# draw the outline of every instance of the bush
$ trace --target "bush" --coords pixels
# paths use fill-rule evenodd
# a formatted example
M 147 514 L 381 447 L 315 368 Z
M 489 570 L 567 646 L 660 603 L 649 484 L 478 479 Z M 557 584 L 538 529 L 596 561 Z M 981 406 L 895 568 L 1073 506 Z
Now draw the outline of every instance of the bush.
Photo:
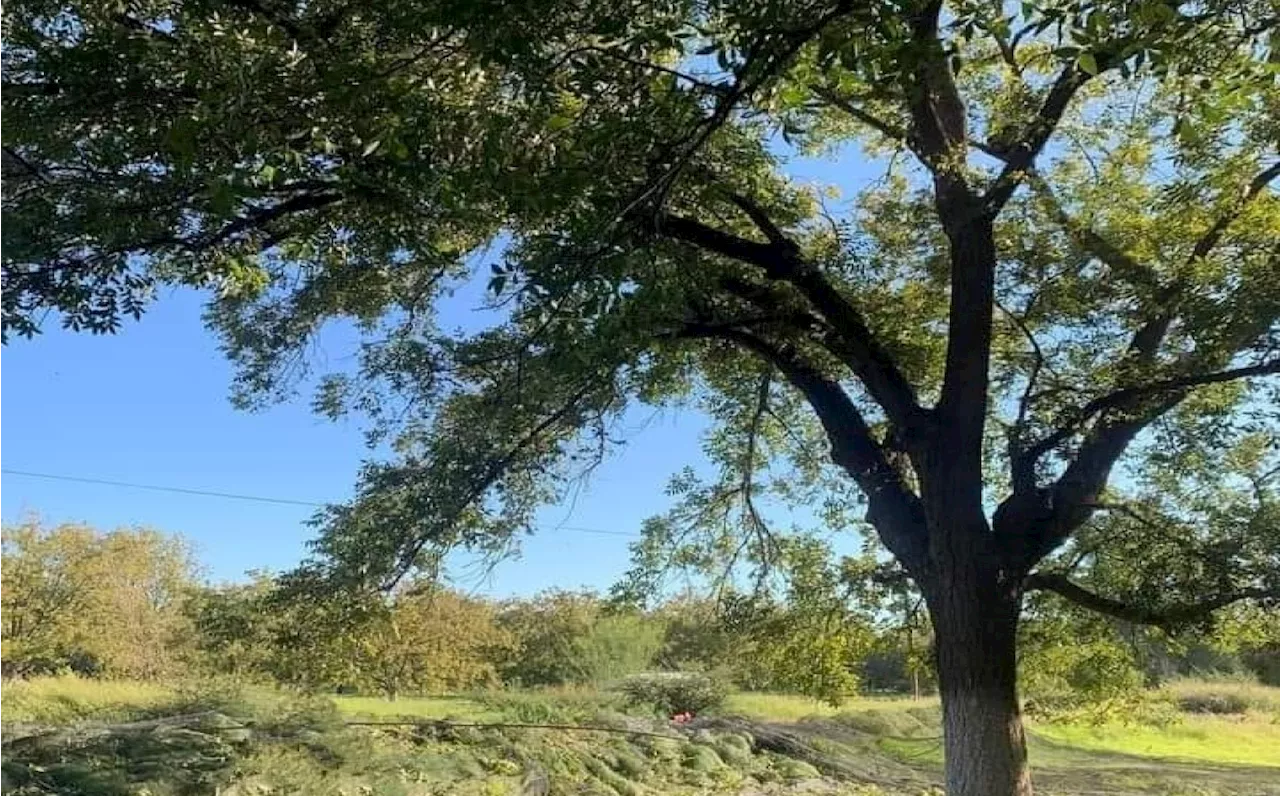
M 1226 676 L 1218 674 L 1196 678 L 1179 678 L 1166 683 L 1161 690 L 1166 699 L 1183 712 L 1224 715 L 1237 715 L 1255 711 L 1280 715 L 1280 698 L 1274 689 L 1260 684 L 1255 680 L 1237 675 Z
M 1242 661 L 1247 668 L 1256 675 L 1260 683 L 1269 686 L 1280 686 L 1280 644 L 1274 644 L 1247 652 L 1242 655 Z
M 1238 714 L 1243 714 L 1247 712 L 1250 706 L 1249 700 L 1243 694 L 1228 692 L 1214 692 L 1189 693 L 1180 696 L 1177 702 L 1179 710 L 1190 713 L 1200 713 L 1221 715 Z
M 638 614 L 620 614 L 600 616 L 585 636 L 576 641 L 577 655 L 586 682 L 605 683 L 649 669 L 662 646 L 665 628 L 662 623 Z
M 505 720 L 532 723 L 593 723 L 602 715 L 621 713 L 623 706 L 620 695 L 585 689 L 564 687 L 531 691 L 502 691 L 474 692 L 468 696 Z
M 722 706 L 727 696 L 727 689 L 722 681 L 701 673 L 650 673 L 634 675 L 623 680 L 620 689 L 632 705 L 647 705 L 664 715 L 670 716 L 683 713 L 698 714 L 717 709 Z

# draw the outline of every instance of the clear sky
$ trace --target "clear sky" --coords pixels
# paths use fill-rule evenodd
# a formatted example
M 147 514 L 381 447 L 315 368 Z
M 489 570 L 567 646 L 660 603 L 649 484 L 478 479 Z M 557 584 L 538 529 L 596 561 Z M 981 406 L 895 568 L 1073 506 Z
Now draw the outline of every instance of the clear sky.
M 358 420 L 333 423 L 310 414 L 306 397 L 253 414 L 234 410 L 227 399 L 232 370 L 200 321 L 201 299 L 192 291 L 175 291 L 157 301 L 149 313 L 114 336 L 75 334 L 53 327 L 31 341 L 12 341 L 3 351 L 3 467 L 7 469 L 320 503 L 348 498 L 361 460 L 372 455 L 365 447 Z M 607 463 L 571 505 L 549 507 L 541 513 L 539 533 L 525 541 L 522 559 L 504 563 L 486 577 L 463 560 L 453 567 L 461 585 L 497 594 L 526 593 L 551 586 L 607 588 L 626 567 L 629 537 L 646 517 L 668 505 L 662 489 L 675 469 L 697 458 L 702 418 L 691 412 L 642 411 L 626 418 L 633 430 L 624 454 Z M 137 524 L 180 533 L 192 540 L 212 579 L 237 579 L 249 568 L 286 569 L 299 561 L 311 532 L 304 523 L 314 510 L 307 506 L 181 494 L 23 476 L 5 472 L 1 491 L 5 523 L 36 512 L 45 522 L 82 521 L 103 528 Z M 320 357 L 338 358 L 350 352 L 324 348 Z
M 173 290 L 159 297 L 147 314 L 112 337 L 65 332 L 52 323 L 34 340 L 13 340 L 2 352 L 2 460 L 4 469 L 319 503 L 342 501 L 351 494 L 359 464 L 373 454 L 365 448 L 358 420 L 333 423 L 311 414 L 306 397 L 256 413 L 237 412 L 227 400 L 232 370 L 201 323 L 201 297 L 193 291 Z M 548 587 L 607 589 L 626 568 L 629 542 L 644 518 L 663 511 L 670 503 L 663 490 L 671 473 L 700 459 L 699 439 L 705 420 L 692 411 L 644 411 L 629 414 L 626 422 L 635 429 L 623 451 L 603 466 L 571 504 L 548 507 L 540 515 L 538 534 L 525 541 L 521 558 L 503 563 L 487 575 L 463 560 L 452 569 L 459 586 L 496 595 L 531 593 Z M 84 522 L 103 529 L 136 524 L 182 534 L 193 542 L 211 580 L 235 580 L 253 568 L 288 569 L 299 561 L 313 532 L 304 523 L 314 510 L 310 506 L 210 497 L 23 476 L 5 472 L 0 489 L 5 523 L 36 513 L 46 523 Z M 475 305 L 464 298 L 450 306 L 442 319 L 445 327 L 475 325 Z M 792 171 L 801 178 L 832 180 L 833 163 L 798 163 Z M 349 345 L 325 343 L 318 356 L 338 361 L 352 353 Z M 840 164 L 841 183 L 872 173 Z

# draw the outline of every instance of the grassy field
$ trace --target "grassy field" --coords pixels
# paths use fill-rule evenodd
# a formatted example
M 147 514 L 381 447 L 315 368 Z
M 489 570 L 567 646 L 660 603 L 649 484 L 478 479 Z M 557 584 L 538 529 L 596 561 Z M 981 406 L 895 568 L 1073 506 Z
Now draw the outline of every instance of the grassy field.
M 127 719 L 171 703 L 177 698 L 177 690 L 171 686 L 153 683 L 128 681 L 90 680 L 68 675 L 21 681 L 5 681 L 0 687 L 0 697 L 3 703 L 3 720 L 5 724 L 24 723 L 59 724 L 85 719 L 106 720 Z
M 496 720 L 499 714 L 486 708 L 480 701 L 462 696 L 417 697 L 403 698 L 392 701 L 378 697 L 340 695 L 333 698 L 334 702 L 343 714 L 354 717 L 375 719 L 409 716 L 417 718 L 436 720 L 485 721 Z
M 1035 725 L 1032 731 L 1036 737 L 1078 749 L 1115 753 L 1160 759 L 1280 767 L 1280 728 L 1280 723 L 1260 717 L 1256 718 L 1241 717 L 1233 718 L 1194 715 L 1184 717 L 1173 725 L 1160 727 L 1111 724 L 1098 726 L 1080 725 Z M 1275 775 L 1280 780 L 1280 768 Z
M 350 696 L 306 698 L 271 688 L 230 688 L 226 684 L 164 685 L 50 678 L 3 684 L 6 792 L 28 796 L 66 792 L 113 796 L 146 792 L 154 796 L 218 790 L 224 796 L 285 793 L 475 794 L 482 796 L 523 793 L 531 779 L 545 778 L 552 793 L 644 794 L 747 793 L 756 795 L 801 792 L 866 796 L 934 793 L 941 757 L 936 699 L 855 699 L 836 707 L 792 695 L 745 693 L 734 694 L 723 712 L 736 718 L 709 719 L 703 730 L 681 733 L 650 717 L 627 713 L 615 694 L 584 689 L 543 692 L 495 692 L 398 700 Z M 1167 724 L 1031 724 L 1031 760 L 1042 793 L 1062 795 L 1159 793 L 1183 796 L 1269 796 L 1280 793 L 1280 690 L 1239 682 L 1182 681 L 1170 684 L 1160 696 L 1184 709 Z M 431 721 L 588 724 L 624 730 L 609 734 L 525 729 L 343 726 L 350 720 L 391 721 L 398 717 Z M 221 727 L 155 727 L 148 718 L 217 709 Z M 97 735 L 85 721 L 139 721 L 117 734 Z M 32 723 L 66 728 L 48 735 L 22 737 Z
M 822 701 L 797 695 L 749 692 L 741 692 L 730 695 L 726 709 L 730 712 L 750 717 L 778 721 L 793 721 L 810 717 L 826 717 L 868 710 L 901 710 L 913 707 L 935 707 L 939 704 L 935 697 L 927 697 L 917 700 L 889 697 L 859 697 L 847 699 L 838 707 Z

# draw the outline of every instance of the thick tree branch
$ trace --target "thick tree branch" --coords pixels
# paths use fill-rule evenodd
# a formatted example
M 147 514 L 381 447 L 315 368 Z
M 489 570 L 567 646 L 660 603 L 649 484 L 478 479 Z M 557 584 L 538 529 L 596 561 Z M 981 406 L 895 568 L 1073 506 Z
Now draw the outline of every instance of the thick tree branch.
M 981 513 L 981 446 L 988 402 L 996 256 L 992 214 L 968 185 L 965 166 L 969 144 L 965 107 L 954 80 L 951 64 L 938 33 L 943 4 L 940 0 L 928 0 L 910 20 L 912 48 L 915 66 L 907 101 L 911 122 L 909 137 L 933 172 L 935 206 L 949 241 L 950 287 L 946 359 L 941 396 L 936 411 L 939 431 L 933 447 L 950 449 L 955 456 L 939 457 L 931 453 L 928 458 L 948 465 L 921 477 L 957 499 L 974 505 L 964 508 L 976 516 Z M 930 470 L 922 458 L 916 464 Z
M 268 207 L 254 208 L 247 211 L 240 217 L 228 223 L 208 236 L 190 242 L 190 248 L 200 250 L 212 247 L 250 230 L 262 230 L 272 221 L 294 214 L 322 208 L 343 200 L 343 195 L 335 191 L 301 193 Z
M 669 164 L 662 168 L 662 173 L 629 202 L 618 216 L 623 219 L 650 200 L 659 209 L 663 206 L 667 192 L 703 145 L 730 119 L 739 105 L 786 68 L 801 49 L 831 24 L 851 11 L 855 4 L 842 1 L 820 17 L 798 28 L 772 31 L 744 49 L 751 54 L 739 70 L 733 84 L 718 92 L 719 96 L 711 113 L 686 136 L 674 144 Z
M 773 247 L 791 257 L 799 257 L 799 246 L 782 231 L 772 220 L 763 208 L 745 196 L 731 192 L 728 197 L 739 209 L 743 211 L 757 228 L 768 240 Z
M 689 321 L 678 331 L 679 336 L 694 339 L 703 338 L 724 340 L 754 353 L 775 367 L 807 400 L 822 424 L 831 446 L 831 460 L 850 474 L 868 499 L 867 521 L 873 525 L 889 549 L 912 571 L 920 572 L 927 562 L 927 539 L 923 511 L 918 497 L 906 487 L 888 461 L 859 410 L 839 384 L 827 378 L 794 352 L 746 331 Z
M 1066 68 L 1055 81 L 1039 111 L 1027 126 L 1020 138 L 1011 145 L 997 147 L 1005 164 L 985 196 L 987 206 L 998 211 L 1009 200 L 1025 173 L 1032 165 L 1057 126 L 1078 89 L 1089 79 L 1089 75 L 1073 65 Z
M 1120 60 L 1107 52 L 1094 53 L 1097 71 L 1092 74 L 1074 63 L 1066 67 L 1053 82 L 1038 111 L 1013 142 L 996 148 L 1002 152 L 1005 165 L 984 197 L 985 204 L 992 212 L 998 212 L 1010 198 L 1053 134 L 1079 90 L 1094 77 L 1118 64 Z
M 1193 262 L 1204 258 L 1215 248 L 1228 228 L 1240 215 L 1249 203 L 1255 197 L 1280 175 L 1280 159 L 1269 167 L 1259 172 L 1246 187 L 1232 209 L 1217 219 L 1209 229 L 1195 244 L 1190 259 Z
M 916 141 L 927 163 L 944 164 L 954 152 L 963 151 L 967 139 L 965 106 L 954 81 L 954 77 L 939 36 L 939 20 L 943 5 L 942 0 L 929 0 L 911 21 L 912 43 L 918 65 L 908 100 L 912 121 L 911 139 Z M 966 190 L 959 169 L 944 166 L 945 180 L 956 188 Z
M 1280 359 L 1255 365 L 1207 373 L 1185 375 L 1119 389 L 1089 401 L 1073 413 L 1071 418 L 1053 432 L 1027 448 L 1023 455 L 1033 463 L 1046 453 L 1064 442 L 1079 430 L 1081 426 L 1093 417 L 1110 409 L 1125 409 L 1141 399 L 1163 393 L 1180 391 L 1200 386 L 1280 373 Z
M 946 439 L 940 443 L 955 451 L 955 470 L 940 476 L 950 481 L 960 477 L 977 479 L 968 491 L 980 491 L 981 453 L 989 399 L 990 366 L 994 316 L 996 252 L 992 220 L 985 216 L 972 217 L 963 222 L 948 222 L 948 216 L 971 216 L 972 199 L 959 200 L 959 208 L 953 207 L 940 189 L 938 199 L 949 242 L 950 270 L 950 292 L 948 310 L 948 332 L 942 390 L 937 410 L 940 427 L 945 430 Z
M 1205 618 L 1215 611 L 1244 600 L 1280 600 L 1280 590 L 1257 587 L 1247 587 L 1228 592 L 1194 603 L 1187 603 L 1155 609 L 1132 605 L 1094 593 L 1075 583 L 1063 575 L 1048 573 L 1031 573 L 1023 583 L 1026 591 L 1040 590 L 1053 592 L 1082 607 L 1132 623 L 1171 628 Z
M 827 321 L 839 337 L 846 362 L 893 421 L 904 428 L 916 425 L 923 414 L 912 387 L 889 354 L 880 344 L 859 312 L 826 278 L 819 270 L 800 256 L 797 247 L 772 223 L 760 208 L 739 196 L 736 201 L 771 240 L 767 245 L 715 229 L 692 219 L 669 214 L 662 219 L 658 232 L 702 249 L 760 268 L 768 278 L 785 282 L 794 286 Z
M 1116 390 L 1092 400 L 1074 412 L 1062 426 L 1026 448 L 1010 462 L 1015 490 L 996 510 L 994 529 L 1008 544 L 1009 567 L 1027 571 L 1058 546 L 1103 505 L 1099 501 L 1114 466 L 1137 435 L 1180 402 L 1197 386 L 1280 373 L 1280 359 L 1257 365 L 1207 373 L 1185 375 Z M 1087 433 L 1062 475 L 1050 487 L 1038 487 L 1035 475 L 1039 458 L 1084 430 L 1086 423 L 1093 417 L 1101 418 Z

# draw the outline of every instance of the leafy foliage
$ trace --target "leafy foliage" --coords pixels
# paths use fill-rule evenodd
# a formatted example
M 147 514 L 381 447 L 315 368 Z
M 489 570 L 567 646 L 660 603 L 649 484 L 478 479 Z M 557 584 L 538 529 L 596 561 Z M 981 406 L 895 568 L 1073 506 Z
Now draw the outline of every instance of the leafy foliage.
M 87 674 L 107 673 L 149 679 L 172 672 L 179 666 L 172 653 L 175 639 L 183 630 L 181 605 L 194 581 L 195 562 L 183 540 L 148 529 L 119 529 L 102 535 L 82 525 L 42 526 L 36 519 L 3 528 L 4 601 L 3 665 L 6 676 L 24 676 L 69 670 Z
M 355 369 L 322 376 L 316 406 L 328 415 L 360 411 L 395 454 L 365 467 L 353 501 L 320 513 L 315 556 L 300 576 L 344 590 L 392 589 L 457 546 L 493 555 L 511 552 L 540 504 L 557 499 L 615 447 L 626 408 L 697 400 L 716 422 L 705 443 L 715 472 L 678 481 L 676 511 L 648 524 L 636 583 L 652 582 L 663 550 L 737 588 L 748 574 L 753 605 L 769 605 L 768 569 L 785 548 L 760 503 L 824 504 L 824 520 L 843 528 L 863 522 L 919 589 L 930 615 L 946 724 L 949 789 L 958 795 L 1029 792 L 1015 683 L 1017 627 L 1025 591 L 1046 590 L 1130 622 L 1185 623 L 1236 601 L 1275 607 L 1275 534 L 1231 535 L 1254 506 L 1174 489 L 1166 506 L 1136 476 L 1137 498 L 1174 517 L 1177 543 L 1161 544 L 1110 516 L 1112 472 L 1161 466 L 1143 445 L 1161 450 L 1172 474 L 1255 433 L 1274 446 L 1274 417 L 1245 429 L 1254 407 L 1273 405 L 1280 341 L 1280 201 L 1271 189 L 1280 116 L 1275 8 L 1262 0 L 1019 3 L 900 2 L 416 3 L 204 3 L 23 0 L 6 8 L 5 90 L 4 207 L 4 330 L 30 336 L 47 308 L 73 327 L 111 331 L 157 281 L 214 287 L 208 319 L 239 368 L 238 397 L 245 405 L 286 396 L 301 382 L 307 348 L 327 324 L 349 322 L 362 336 Z M 815 620 L 833 608 L 799 603 L 796 621 L 771 608 L 751 612 L 777 643 L 759 647 L 765 662 L 813 651 L 823 673 L 803 687 L 835 694 L 864 633 L 855 621 L 836 634 Z M 823 192 L 787 176 L 794 155 L 885 155 L 887 173 L 834 213 Z M 465 281 L 488 283 L 494 323 L 478 333 L 439 328 L 439 303 Z M 568 633 L 549 634 L 540 679 L 559 679 Z M 1071 564 L 1096 542 L 1127 564 L 1096 560 L 1083 584 Z M 328 602 L 324 622 L 344 623 L 367 607 Z M 1165 606 L 1126 601 L 1146 593 L 1179 598 Z M 1182 603 L 1195 584 L 1208 585 L 1208 599 Z
M 501 670 L 505 681 L 528 686 L 606 683 L 650 668 L 663 642 L 665 623 L 659 618 L 628 611 L 613 611 L 593 594 L 551 591 L 526 600 L 511 601 L 499 612 L 498 623 L 516 640 Z
M 664 716 L 683 714 L 697 715 L 712 711 L 722 706 L 727 695 L 727 689 L 723 683 L 715 678 L 702 673 L 677 672 L 673 673 L 648 673 L 631 675 L 620 683 L 619 688 L 633 704 L 650 706 Z
M 463 690 L 497 684 L 497 674 L 493 661 L 512 644 L 511 638 L 495 624 L 493 606 L 429 585 L 409 588 L 384 610 L 374 613 L 372 621 L 349 630 L 354 659 L 350 684 L 370 690 L 378 690 L 392 698 L 402 692 L 430 693 Z

